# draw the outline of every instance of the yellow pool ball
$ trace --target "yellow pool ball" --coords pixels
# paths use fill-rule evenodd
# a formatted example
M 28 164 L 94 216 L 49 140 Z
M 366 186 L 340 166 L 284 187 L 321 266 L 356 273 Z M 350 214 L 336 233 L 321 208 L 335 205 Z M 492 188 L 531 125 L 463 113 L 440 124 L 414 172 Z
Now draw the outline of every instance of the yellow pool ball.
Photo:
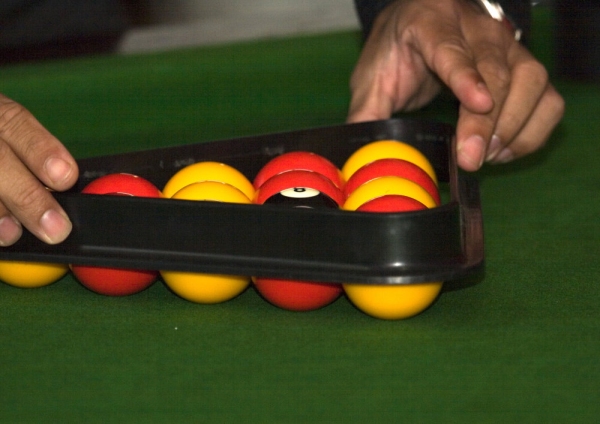
M 12 286 L 24 288 L 35 288 L 45 286 L 55 282 L 62 278 L 69 270 L 68 265 L 64 264 L 24 262 L 16 261 L 0 261 L 0 280 Z
M 234 203 L 249 204 L 253 202 L 242 191 L 227 183 L 212 181 L 204 181 L 190 184 L 182 188 L 170 197 L 173 199 L 192 200 L 203 201 L 215 201 L 229 203 Z
M 356 150 L 346 161 L 342 169 L 342 173 L 346 182 L 359 169 L 365 165 L 380 159 L 389 159 L 387 158 L 401 159 L 415 164 L 423 169 L 433 180 L 437 184 L 437 178 L 433 167 L 427 158 L 416 148 L 404 142 L 393 140 L 382 140 L 372 142 Z
M 254 198 L 254 188 L 251 182 L 240 172 L 236 169 L 223 163 L 207 161 L 205 162 L 199 162 L 188 166 L 180 170 L 169 179 L 163 190 L 163 195 L 168 198 L 172 197 L 174 194 L 184 187 L 193 183 L 207 181 L 219 182 L 228 184 L 238 189 L 250 199 Z
M 204 304 L 210 304 L 221 303 L 234 298 L 243 292 L 249 286 L 250 278 L 245 276 L 207 274 L 175 271 L 161 271 L 161 275 L 166 284 L 169 289 L 182 298 L 192 302 Z
M 342 209 L 352 211 L 357 209 L 366 202 L 383 196 L 394 195 L 401 195 L 410 197 L 420 202 L 428 208 L 432 208 L 437 206 L 436 202 L 430 194 L 421 186 L 407 179 L 393 176 L 384 176 L 367 182 L 357 188 L 346 200 Z
M 394 320 L 410 318 L 420 313 L 426 309 L 434 302 L 441 290 L 443 282 L 429 282 L 425 283 L 402 285 L 377 285 L 355 284 L 344 284 L 343 287 L 348 299 L 361 311 L 373 317 L 386 320 Z
M 211 304 L 224 302 L 241 294 L 250 285 L 250 277 L 246 276 L 207 274 L 176 271 L 162 270 L 160 273 L 165 284 L 176 294 L 182 298 L 195 303 Z M 178 199 L 204 201 L 216 201 L 234 203 L 251 204 L 250 199 L 238 189 L 228 184 L 211 181 L 189 184 L 177 192 L 171 198 Z

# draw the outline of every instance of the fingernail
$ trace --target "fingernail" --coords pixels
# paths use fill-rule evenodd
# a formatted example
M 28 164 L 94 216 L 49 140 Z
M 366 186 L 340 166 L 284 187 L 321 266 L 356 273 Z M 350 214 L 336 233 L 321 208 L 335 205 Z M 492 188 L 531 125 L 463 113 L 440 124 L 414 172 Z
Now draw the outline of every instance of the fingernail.
M 49 178 L 55 183 L 60 183 L 67 179 L 72 171 L 72 166 L 67 162 L 59 158 L 53 157 L 48 159 L 45 163 L 45 170 Z
M 43 232 L 42 236 L 46 239 L 46 242 L 50 244 L 56 244 L 62 242 L 69 234 L 72 228 L 71 222 L 65 214 L 52 209 L 50 209 L 43 214 L 40 220 L 40 224 Z
M 8 246 L 14 244 L 20 237 L 22 233 L 22 229 L 21 224 L 11 215 L 0 218 L 0 246 Z
M 496 135 L 493 135 L 492 137 L 489 145 L 487 151 L 486 161 L 492 161 L 497 154 L 498 154 L 502 147 L 500 138 Z
M 508 148 L 504 148 L 493 158 L 492 162 L 497 163 L 506 163 L 512 161 L 514 158 L 514 153 Z
M 483 163 L 485 150 L 485 141 L 481 136 L 475 135 L 468 138 L 461 143 L 458 143 L 457 150 L 462 162 L 468 162 L 471 166 L 473 170 L 479 169 Z

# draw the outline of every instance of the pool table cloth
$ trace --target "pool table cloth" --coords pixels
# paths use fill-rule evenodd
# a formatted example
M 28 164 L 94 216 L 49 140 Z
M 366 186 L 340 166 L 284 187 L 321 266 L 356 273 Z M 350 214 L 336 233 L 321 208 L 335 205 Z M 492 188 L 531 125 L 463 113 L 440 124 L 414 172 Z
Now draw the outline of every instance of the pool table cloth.
M 600 369 L 600 303 L 598 157 L 600 86 L 561 80 L 555 82 L 568 104 L 565 118 L 543 151 L 508 165 L 486 167 L 475 175 L 480 180 L 486 244 L 486 270 L 478 279 L 449 284 L 432 308 L 405 321 L 379 321 L 358 311 L 344 298 L 321 310 L 297 314 L 270 306 L 251 289 L 229 302 L 212 306 L 192 304 L 175 296 L 160 282 L 138 295 L 119 298 L 100 296 L 85 289 L 70 276 L 44 288 L 26 290 L 0 284 L 0 422 L 442 422 L 555 422 L 593 423 L 599 415 Z M 0 67 L 0 91 L 27 106 L 78 158 L 193 142 L 343 123 L 349 99 L 347 80 L 360 50 L 361 34 L 348 32 L 269 40 L 122 57 L 109 56 Z M 552 69 L 550 12 L 540 8 L 534 15 L 532 49 Z M 444 96 L 417 117 L 454 122 L 453 103 Z

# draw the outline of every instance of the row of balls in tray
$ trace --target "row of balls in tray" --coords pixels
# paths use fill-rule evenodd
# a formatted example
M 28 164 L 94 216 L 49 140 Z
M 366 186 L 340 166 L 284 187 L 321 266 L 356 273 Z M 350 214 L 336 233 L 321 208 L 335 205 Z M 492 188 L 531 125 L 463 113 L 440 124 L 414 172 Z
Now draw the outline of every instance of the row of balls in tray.
M 301 151 L 285 153 L 269 161 L 258 173 L 252 183 L 236 169 L 226 164 L 214 162 L 199 162 L 185 167 L 172 176 L 162 191 L 146 179 L 130 174 L 110 174 L 94 180 L 83 189 L 81 193 L 123 195 L 190 200 L 282 205 L 287 207 L 338 208 L 368 212 L 396 212 L 420 210 L 439 206 L 440 199 L 435 172 L 427 158 L 411 145 L 396 140 L 382 140 L 367 144 L 352 154 L 340 170 L 327 159 L 317 154 Z M 374 317 L 384 319 L 401 319 L 416 315 L 432 304 L 441 290 L 442 281 L 405 285 L 336 284 L 325 282 L 309 282 L 271 278 L 195 273 L 166 270 L 143 270 L 121 269 L 92 266 L 0 261 L 0 280 L 17 287 L 40 287 L 61 279 L 69 270 L 82 285 L 97 293 L 110 296 L 123 296 L 135 294 L 147 288 L 160 278 L 170 290 L 182 298 L 195 303 L 210 304 L 224 302 L 238 296 L 251 285 L 264 299 L 281 308 L 294 311 L 307 311 L 321 308 L 333 302 L 343 294 L 360 310 Z

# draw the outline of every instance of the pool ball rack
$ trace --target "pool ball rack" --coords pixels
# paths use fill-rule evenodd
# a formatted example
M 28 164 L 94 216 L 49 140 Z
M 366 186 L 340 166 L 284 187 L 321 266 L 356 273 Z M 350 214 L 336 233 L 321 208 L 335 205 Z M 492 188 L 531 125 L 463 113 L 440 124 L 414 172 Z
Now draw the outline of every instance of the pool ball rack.
M 381 121 L 333 126 L 207 142 L 79 159 L 80 179 L 70 192 L 53 194 L 74 222 L 72 233 L 61 245 L 47 245 L 26 231 L 16 244 L 0 250 L 0 259 L 22 261 L 65 263 L 143 269 L 157 269 L 240 275 L 259 275 L 279 278 L 346 283 L 397 284 L 455 280 L 482 271 L 484 262 L 483 226 L 478 184 L 476 179 L 459 171 L 456 164 L 454 128 L 447 124 L 404 119 L 391 119 Z M 102 175 L 119 172 L 131 173 L 147 179 L 162 188 L 171 176 L 184 166 L 201 161 L 223 162 L 236 168 L 251 180 L 270 159 L 285 152 L 303 150 L 320 154 L 339 166 L 358 148 L 370 142 L 383 139 L 401 140 L 419 149 L 432 162 L 441 186 L 448 185 L 449 200 L 438 207 L 422 211 L 391 213 L 371 213 L 324 209 L 311 209 L 104 195 L 84 195 L 78 193 L 85 185 Z

